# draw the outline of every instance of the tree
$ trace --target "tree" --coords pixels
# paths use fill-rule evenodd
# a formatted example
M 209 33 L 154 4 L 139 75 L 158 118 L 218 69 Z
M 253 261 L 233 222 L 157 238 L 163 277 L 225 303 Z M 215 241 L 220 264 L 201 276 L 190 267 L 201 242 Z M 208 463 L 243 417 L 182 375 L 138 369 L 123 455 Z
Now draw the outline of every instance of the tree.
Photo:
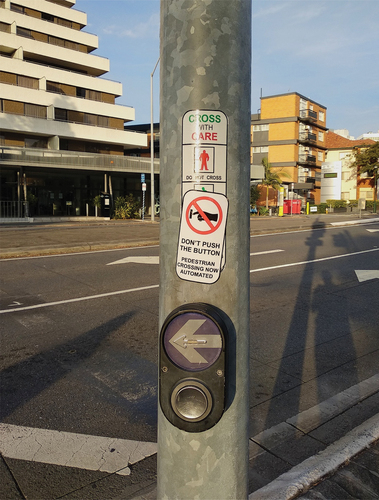
M 250 205 L 255 206 L 256 206 L 258 200 L 260 196 L 260 192 L 261 190 L 258 185 L 254 185 L 253 183 L 250 188 Z
M 266 186 L 266 209 L 268 209 L 268 198 L 269 188 L 271 187 L 277 191 L 282 183 L 281 176 L 276 172 L 271 171 L 271 166 L 268 161 L 268 158 L 262 158 L 262 164 L 264 168 L 265 177 L 262 181 L 262 185 Z M 284 172 L 280 173 L 285 177 L 290 177 L 288 173 Z
M 355 148 L 353 152 L 354 158 L 351 164 L 351 166 L 356 168 L 359 174 L 366 173 L 373 178 L 374 196 L 374 204 L 373 209 L 376 214 L 377 191 L 377 187 L 379 174 L 379 141 L 369 146 L 361 145 Z

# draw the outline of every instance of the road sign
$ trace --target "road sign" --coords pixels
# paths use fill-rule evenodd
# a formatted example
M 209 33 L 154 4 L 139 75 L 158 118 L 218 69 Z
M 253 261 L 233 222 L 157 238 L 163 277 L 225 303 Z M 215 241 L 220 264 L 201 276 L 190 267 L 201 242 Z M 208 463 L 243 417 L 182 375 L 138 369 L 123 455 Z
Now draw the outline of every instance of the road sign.
M 224 253 L 224 243 L 228 204 L 228 200 L 224 195 L 217 193 L 202 193 L 195 190 L 187 192 L 183 199 L 182 213 L 178 245 L 176 269 L 177 275 L 182 279 L 189 281 L 208 284 L 216 283 L 225 264 Z
M 144 183 L 145 181 L 145 175 L 143 172 L 141 175 L 141 183 Z
M 146 183 L 142 183 L 142 191 L 146 191 Z
M 201 190 L 226 194 L 226 167 L 227 145 L 227 117 L 222 111 L 198 110 L 192 110 L 185 113 L 183 117 L 182 160 L 182 190 L 183 194 L 192 189 Z

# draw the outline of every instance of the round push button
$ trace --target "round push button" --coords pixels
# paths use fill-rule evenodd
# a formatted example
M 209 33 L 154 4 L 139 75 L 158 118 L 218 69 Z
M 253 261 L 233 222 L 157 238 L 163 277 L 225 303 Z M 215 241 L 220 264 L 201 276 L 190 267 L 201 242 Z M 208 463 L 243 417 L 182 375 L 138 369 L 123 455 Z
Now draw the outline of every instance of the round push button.
M 212 397 L 208 389 L 200 382 L 192 380 L 186 380 L 177 385 L 172 393 L 171 402 L 173 409 L 178 416 L 184 420 L 192 422 L 196 422 L 204 419 L 210 413 L 212 406 Z

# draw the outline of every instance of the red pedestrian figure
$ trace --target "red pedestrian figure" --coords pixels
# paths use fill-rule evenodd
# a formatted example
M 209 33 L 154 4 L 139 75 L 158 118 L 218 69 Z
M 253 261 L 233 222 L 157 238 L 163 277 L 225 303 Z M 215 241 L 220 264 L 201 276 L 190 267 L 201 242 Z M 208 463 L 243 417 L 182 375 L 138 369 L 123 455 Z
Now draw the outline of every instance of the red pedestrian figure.
M 205 149 L 199 156 L 200 161 L 201 159 L 201 166 L 200 171 L 203 170 L 208 170 L 207 162 L 209 161 L 209 156 Z

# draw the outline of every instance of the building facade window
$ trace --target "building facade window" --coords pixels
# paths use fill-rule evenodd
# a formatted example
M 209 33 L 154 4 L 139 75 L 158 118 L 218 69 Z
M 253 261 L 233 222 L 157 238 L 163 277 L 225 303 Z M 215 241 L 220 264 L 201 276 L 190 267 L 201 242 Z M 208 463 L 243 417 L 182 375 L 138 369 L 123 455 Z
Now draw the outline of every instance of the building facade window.
M 32 33 L 31 30 L 25 28 L 17 27 L 16 30 L 16 34 L 23 37 L 33 39 Z
M 47 117 L 47 110 L 45 106 L 35 105 L 36 104 L 25 103 L 25 116 L 27 116 L 46 119 Z
M 269 129 L 269 124 L 260 124 L 258 125 L 253 125 L 253 132 L 266 131 L 270 130 Z
M 321 142 L 325 141 L 324 140 L 324 133 L 320 131 L 318 133 L 318 140 Z
M 68 119 L 68 114 L 66 109 L 59 108 L 55 108 L 55 120 L 60 121 L 67 121 Z
M 13 3 L 11 3 L 10 8 L 10 10 L 16 12 L 24 14 L 24 7 Z
M 361 188 L 359 191 L 359 197 L 368 200 L 373 200 L 373 190 L 371 189 Z
M 319 111 L 319 121 L 325 122 L 323 121 L 325 121 L 325 115 L 323 111 Z
M 269 150 L 268 146 L 261 146 L 259 147 L 253 147 L 253 153 L 268 153 L 268 149 Z

